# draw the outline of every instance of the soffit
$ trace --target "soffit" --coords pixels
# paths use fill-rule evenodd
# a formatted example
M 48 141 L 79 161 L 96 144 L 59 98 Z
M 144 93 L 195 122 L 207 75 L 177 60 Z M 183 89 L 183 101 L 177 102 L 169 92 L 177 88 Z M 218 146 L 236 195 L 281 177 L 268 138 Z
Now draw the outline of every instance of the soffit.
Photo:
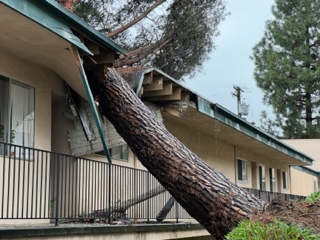
M 259 156 L 263 156 L 263 159 L 270 160 L 281 163 L 291 165 L 309 165 L 305 162 L 304 162 L 298 158 L 285 153 L 254 138 L 216 119 L 210 117 L 200 112 L 195 108 L 189 106 L 187 110 L 183 116 L 179 118 L 171 114 L 164 112 L 164 121 L 177 121 L 178 124 L 185 124 L 190 129 L 197 130 L 205 134 L 209 134 L 215 139 L 232 145 L 239 149 L 241 149 Z M 212 146 L 213 148 L 216 146 Z
M 80 76 L 79 70 L 77 66 L 71 44 L 61 37 L 26 17 L 2 4 L 0 4 L 0 15 L 1 23 L 0 28 L 1 32 L 0 37 L 1 48 L 7 52 L 20 58 L 34 63 L 40 65 L 53 71 L 63 79 L 77 92 L 83 97 L 86 97 Z

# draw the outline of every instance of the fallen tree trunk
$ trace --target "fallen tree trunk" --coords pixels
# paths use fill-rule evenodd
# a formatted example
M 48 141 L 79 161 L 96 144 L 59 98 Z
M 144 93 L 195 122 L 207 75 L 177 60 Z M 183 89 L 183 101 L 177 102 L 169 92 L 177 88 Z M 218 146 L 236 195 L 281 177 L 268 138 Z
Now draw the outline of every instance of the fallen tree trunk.
M 163 186 L 159 185 L 149 191 L 139 195 L 139 196 L 120 202 L 109 208 L 100 210 L 96 210 L 92 215 L 96 217 L 101 217 L 108 218 L 115 213 L 119 213 L 120 215 L 124 215 L 125 211 L 127 211 L 128 208 L 152 198 L 166 191 L 166 190 Z
M 157 222 L 161 223 L 166 217 L 171 210 L 174 204 L 175 200 L 173 197 L 170 197 L 169 199 L 161 210 L 156 217 Z
M 108 69 L 104 83 L 100 88 L 99 97 L 100 107 L 103 114 L 108 118 L 142 163 L 149 171 L 171 194 L 181 205 L 193 217 L 201 224 L 217 239 L 223 239 L 225 235 L 243 219 L 248 217 L 263 206 L 265 203 L 229 181 L 224 175 L 211 168 L 187 148 L 176 138 L 166 130 L 165 126 L 154 118 L 151 112 L 135 94 L 128 85 L 114 69 Z

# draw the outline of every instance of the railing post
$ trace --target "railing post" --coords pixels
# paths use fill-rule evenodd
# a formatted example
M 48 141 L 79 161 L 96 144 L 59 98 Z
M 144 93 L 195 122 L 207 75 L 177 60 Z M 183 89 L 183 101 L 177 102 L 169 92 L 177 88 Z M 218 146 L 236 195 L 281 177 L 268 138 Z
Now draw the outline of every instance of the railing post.
M 147 203 L 147 223 L 149 223 L 150 218 L 149 214 L 150 215 L 149 211 L 150 207 L 150 198 L 148 198 Z M 148 171 L 147 176 L 147 190 L 149 193 L 149 180 L 150 174 Z
M 179 206 L 177 201 L 175 199 L 175 204 L 176 208 L 175 206 L 176 214 L 176 223 L 180 222 L 179 221 Z
M 55 213 L 56 211 L 55 222 L 55 226 L 58 226 L 59 225 L 58 220 L 59 216 L 58 218 L 59 211 L 58 206 L 59 208 L 59 190 L 60 178 L 59 174 L 60 170 L 59 167 L 60 169 L 60 163 L 59 165 L 60 159 L 58 157 L 55 157 L 56 165 L 55 163 L 56 167 L 56 170 L 55 168 L 56 174 L 55 173 L 56 177 L 56 197 L 55 197 L 56 199 L 55 204 L 56 202 L 55 206 L 56 210 Z M 56 156 L 56 154 L 54 155 Z
M 108 215 L 108 222 L 110 225 L 111 221 L 111 215 L 112 211 L 111 206 L 111 165 L 112 164 L 108 163 L 108 172 L 109 170 L 108 175 L 108 205 L 109 213 L 107 213 Z

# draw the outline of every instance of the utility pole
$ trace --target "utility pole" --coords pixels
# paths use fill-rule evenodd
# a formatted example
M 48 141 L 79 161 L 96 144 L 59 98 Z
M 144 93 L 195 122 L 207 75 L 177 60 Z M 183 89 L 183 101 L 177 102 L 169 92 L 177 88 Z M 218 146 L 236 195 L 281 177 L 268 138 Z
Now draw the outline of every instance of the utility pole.
M 235 84 L 233 87 L 235 91 L 235 92 L 231 94 L 237 98 L 237 108 L 238 116 L 241 117 L 242 113 L 241 114 L 239 107 L 240 109 L 241 99 L 241 94 L 243 91 L 239 86 L 235 86 Z

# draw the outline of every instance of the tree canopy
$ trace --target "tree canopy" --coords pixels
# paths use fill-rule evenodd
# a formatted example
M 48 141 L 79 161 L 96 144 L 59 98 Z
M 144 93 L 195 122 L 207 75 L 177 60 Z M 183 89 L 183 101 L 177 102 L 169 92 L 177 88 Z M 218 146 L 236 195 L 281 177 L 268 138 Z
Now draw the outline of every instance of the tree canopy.
M 75 13 L 128 50 L 127 56 L 122 56 L 114 65 L 118 67 L 125 66 L 139 66 L 144 65 L 156 67 L 177 79 L 181 79 L 185 76 L 191 76 L 197 71 L 201 69 L 203 61 L 207 59 L 209 54 L 214 48 L 214 39 L 219 34 L 218 27 L 219 23 L 223 20 L 227 13 L 224 0 L 121 0 L 117 1 L 107 0 L 92 0 L 90 1 L 81 1 L 75 8 Z
M 320 17 L 319 13 L 320 1 L 316 0 L 276 0 L 272 10 L 274 16 L 274 20 L 267 21 L 266 26 L 265 34 L 258 44 L 254 47 L 252 59 L 255 61 L 255 70 L 254 74 L 257 84 L 262 90 L 264 94 L 264 102 L 271 105 L 276 116 L 275 125 L 279 126 L 283 132 L 283 137 L 288 138 L 311 138 L 320 137 L 319 121 L 320 117 L 320 61 L 319 57 L 320 53 Z

